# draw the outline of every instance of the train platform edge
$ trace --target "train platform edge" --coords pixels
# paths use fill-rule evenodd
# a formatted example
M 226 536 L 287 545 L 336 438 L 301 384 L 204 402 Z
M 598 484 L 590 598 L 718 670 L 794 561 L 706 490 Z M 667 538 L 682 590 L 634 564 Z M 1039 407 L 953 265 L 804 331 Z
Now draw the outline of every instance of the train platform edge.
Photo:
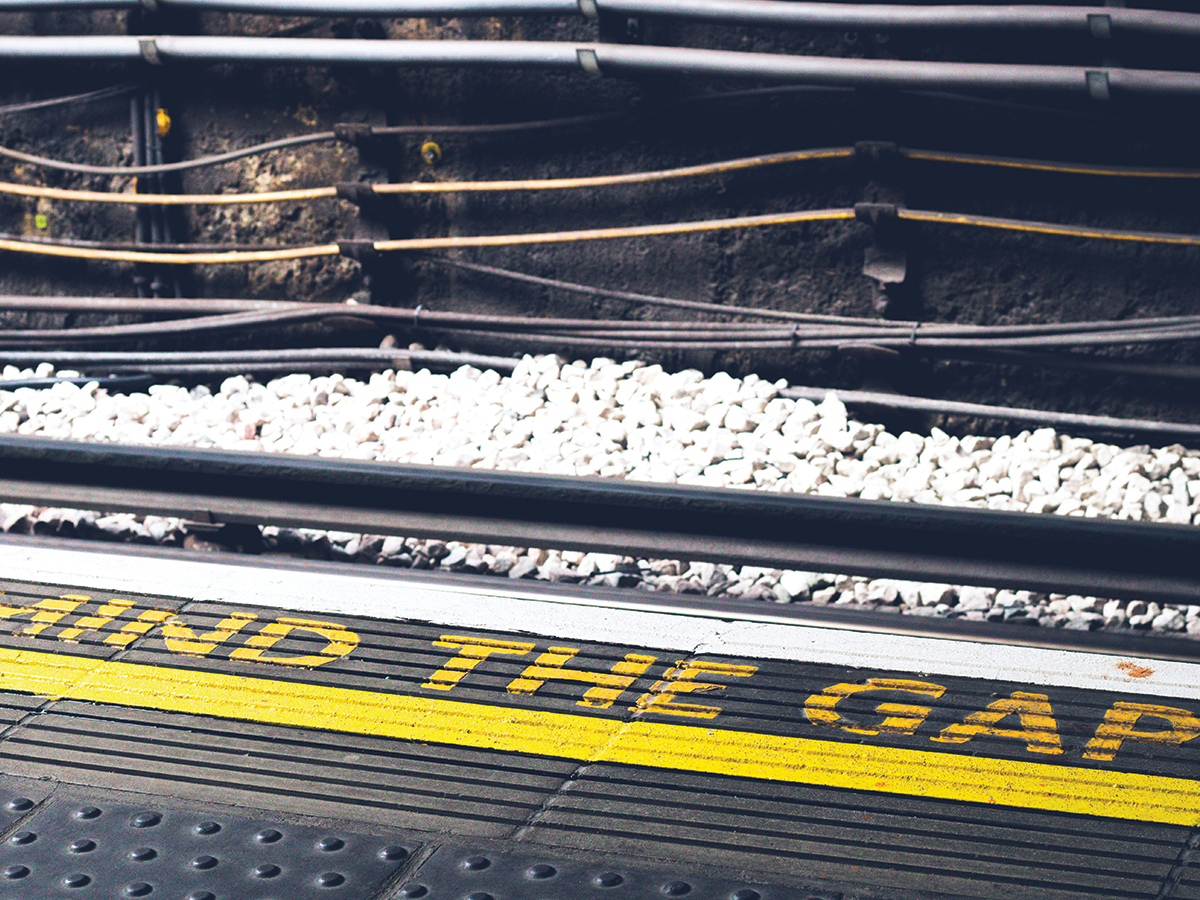
M 497 579 L 467 586 L 365 567 L 235 563 L 227 559 L 3 541 L 0 555 L 0 898 L 137 897 L 206 900 L 266 898 L 696 898 L 825 900 L 947 898 L 1200 900 L 1200 663 L 723 617 L 719 613 L 602 608 Z

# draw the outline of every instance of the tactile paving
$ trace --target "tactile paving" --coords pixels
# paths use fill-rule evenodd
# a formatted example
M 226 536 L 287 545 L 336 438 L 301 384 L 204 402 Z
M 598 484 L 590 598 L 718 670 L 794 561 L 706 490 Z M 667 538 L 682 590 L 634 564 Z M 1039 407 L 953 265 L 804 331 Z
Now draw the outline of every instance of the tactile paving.
M 0 897 L 4 900 L 50 900 L 54 898 L 140 898 L 180 900 L 337 900 L 358 900 L 379 894 L 385 883 L 405 865 L 419 845 L 395 835 L 388 838 L 370 837 L 344 830 L 175 809 L 160 805 L 134 806 L 126 802 L 55 800 L 14 825 L 0 849 Z
M 580 862 L 552 851 L 539 854 L 473 848 L 469 845 L 442 846 L 388 897 L 397 900 L 653 900 L 657 898 L 685 898 L 689 900 L 843 900 L 839 892 L 810 891 L 709 877 L 697 873 L 695 866 L 679 866 L 677 871 L 630 866 L 621 861 Z

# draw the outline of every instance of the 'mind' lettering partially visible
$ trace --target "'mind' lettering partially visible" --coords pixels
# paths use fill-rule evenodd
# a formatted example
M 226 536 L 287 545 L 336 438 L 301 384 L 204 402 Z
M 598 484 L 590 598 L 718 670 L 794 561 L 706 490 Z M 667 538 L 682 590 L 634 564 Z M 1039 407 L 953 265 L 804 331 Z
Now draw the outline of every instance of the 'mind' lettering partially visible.
M 66 643 L 95 642 L 118 648 L 127 647 L 140 638 L 160 639 L 171 654 L 208 658 L 224 648 L 231 659 L 282 666 L 312 668 L 349 656 L 359 644 L 359 636 L 336 623 L 292 617 L 263 618 L 255 612 L 233 611 L 205 630 L 173 610 L 146 606 L 127 599 L 94 600 L 90 595 L 71 593 L 56 597 L 10 603 L 4 593 L 0 591 L 0 634 Z M 288 649 L 280 647 L 289 637 L 294 639 Z M 304 645 L 302 653 L 295 648 Z

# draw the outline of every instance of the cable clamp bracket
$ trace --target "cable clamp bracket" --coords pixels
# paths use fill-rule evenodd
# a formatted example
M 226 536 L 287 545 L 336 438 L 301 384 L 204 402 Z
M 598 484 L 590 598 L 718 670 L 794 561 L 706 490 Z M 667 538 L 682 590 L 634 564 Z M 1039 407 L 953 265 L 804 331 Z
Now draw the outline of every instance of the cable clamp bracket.
M 343 182 L 335 185 L 336 196 L 357 206 L 362 207 L 374 201 L 377 195 L 373 184 L 358 182 Z
M 377 253 L 374 240 L 349 240 L 336 242 L 340 255 L 354 260 L 360 263 L 364 263 L 376 257 Z
M 853 151 L 853 159 L 857 162 L 861 162 L 879 165 L 892 162 L 900 158 L 899 146 L 894 142 L 880 141 L 859 141 L 854 144 Z
M 879 226 L 882 222 L 894 221 L 898 219 L 898 209 L 896 205 L 891 203 L 861 202 L 854 205 L 855 220 L 874 226 Z
M 1107 101 L 1111 99 L 1110 83 L 1108 73 L 1103 71 L 1088 71 L 1086 74 L 1086 84 L 1088 92 L 1093 100 L 1103 101 Z
M 596 0 L 577 0 L 577 2 L 580 12 L 587 21 L 591 23 L 599 22 L 600 14 Z
M 156 66 L 162 65 L 163 61 L 158 49 L 156 42 L 153 38 L 139 38 L 138 43 L 139 51 L 141 56 L 146 63 Z
M 581 69 L 588 74 L 598 76 L 603 74 L 600 67 L 596 51 L 591 48 L 577 48 L 577 61 Z
M 1092 37 L 1098 40 L 1112 40 L 1112 20 L 1111 15 L 1100 13 L 1087 14 L 1087 20 L 1089 31 Z
M 360 146 L 375 137 L 374 127 L 367 123 L 336 123 L 333 129 L 335 137 L 339 142 Z

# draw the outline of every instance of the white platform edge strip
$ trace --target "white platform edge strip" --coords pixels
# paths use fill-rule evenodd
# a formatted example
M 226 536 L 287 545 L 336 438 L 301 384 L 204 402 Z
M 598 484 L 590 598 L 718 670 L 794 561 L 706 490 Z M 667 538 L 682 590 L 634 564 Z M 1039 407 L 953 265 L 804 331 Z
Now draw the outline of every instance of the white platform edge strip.
M 346 573 L 229 563 L 213 559 L 182 560 L 129 553 L 106 547 L 103 551 L 58 549 L 7 541 L 0 543 L 0 579 L 35 582 L 101 591 L 155 594 L 243 606 L 265 606 L 300 612 L 431 623 L 449 630 L 467 628 L 675 651 L 681 654 L 707 653 L 750 658 L 790 660 L 914 674 L 968 677 L 1014 682 L 1014 687 L 1040 685 L 1116 691 L 1140 695 L 1200 699 L 1200 664 L 1099 653 L 1015 646 L 957 639 L 882 634 L 841 625 L 828 627 L 770 622 L 728 622 L 717 612 L 667 613 L 579 604 L 576 598 L 521 592 L 519 584 L 499 582 L 495 587 L 438 587 L 400 576 L 381 577 L 366 567 L 347 566 Z M 1142 674 L 1148 669 L 1153 674 L 1131 677 L 1126 669 Z

